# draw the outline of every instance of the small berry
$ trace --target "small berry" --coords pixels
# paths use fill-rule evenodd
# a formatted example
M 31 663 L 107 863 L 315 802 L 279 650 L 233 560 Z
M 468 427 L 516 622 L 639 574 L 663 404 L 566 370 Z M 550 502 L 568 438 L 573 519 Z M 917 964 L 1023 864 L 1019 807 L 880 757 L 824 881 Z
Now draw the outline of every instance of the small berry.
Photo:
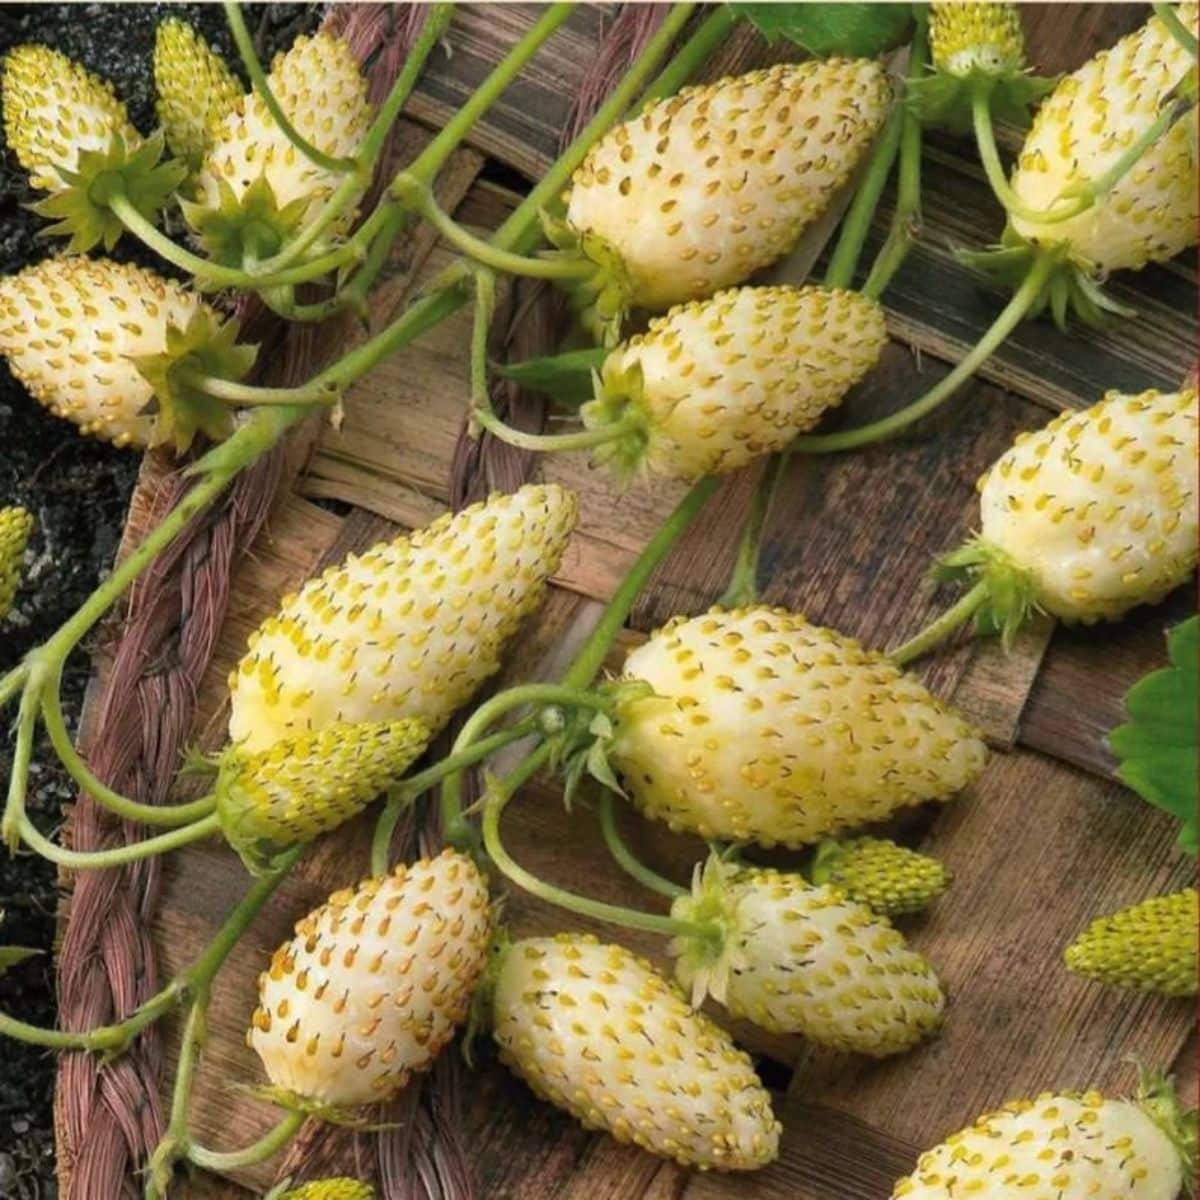
M 951 880 L 950 871 L 939 861 L 889 840 L 871 837 L 859 837 L 840 841 L 828 841 L 819 846 L 811 873 L 812 883 L 833 885 L 851 899 L 888 918 L 921 911 L 946 890 Z
M 169 16 L 157 27 L 153 61 L 154 76 L 157 98 L 156 111 L 172 152 L 188 161 L 193 168 L 199 165 L 212 142 L 213 131 L 236 106 L 242 95 L 242 88 L 221 57 L 214 52 L 189 24 Z
M 33 526 L 33 519 L 25 509 L 13 506 L 0 508 L 0 620 L 6 615 L 11 607 L 20 583 L 23 558 Z

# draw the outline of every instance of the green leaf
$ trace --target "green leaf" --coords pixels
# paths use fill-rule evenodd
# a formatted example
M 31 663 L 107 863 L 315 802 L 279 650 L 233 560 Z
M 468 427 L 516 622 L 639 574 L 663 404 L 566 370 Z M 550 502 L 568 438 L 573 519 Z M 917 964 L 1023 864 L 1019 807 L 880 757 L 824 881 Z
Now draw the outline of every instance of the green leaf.
M 19 946 L 0 946 L 0 978 L 11 968 L 32 957 L 42 953 L 39 949 Z
M 1200 703 L 1198 699 L 1198 657 L 1200 653 L 1200 617 L 1193 617 L 1169 630 L 1167 637 L 1170 666 L 1147 674 L 1132 687 L 1124 700 L 1129 721 L 1111 731 L 1108 744 L 1120 763 L 1117 776 L 1150 803 L 1180 820 L 1179 846 L 1191 855 L 1200 850 L 1200 833 L 1197 815 L 1198 795 Z
M 837 54 L 855 57 L 874 57 L 907 41 L 912 28 L 913 17 L 911 6 L 903 3 L 736 3 L 730 6 L 737 15 L 751 22 L 769 43 L 782 38 L 796 43 L 815 55 L 822 56 Z
M 609 352 L 601 347 L 591 347 L 554 356 L 531 359 L 519 363 L 496 366 L 496 372 L 526 389 L 549 394 L 555 401 L 566 407 L 575 408 L 593 398 L 593 372 L 599 370 Z

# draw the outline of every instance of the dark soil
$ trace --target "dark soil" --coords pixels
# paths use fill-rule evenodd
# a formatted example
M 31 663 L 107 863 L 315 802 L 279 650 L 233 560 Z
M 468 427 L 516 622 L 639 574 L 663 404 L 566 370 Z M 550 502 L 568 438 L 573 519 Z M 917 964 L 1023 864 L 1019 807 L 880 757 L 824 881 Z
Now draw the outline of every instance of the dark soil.
M 0 359 L 0 505 L 20 503 L 34 515 L 37 525 L 28 556 L 26 579 L 8 620 L 0 622 L 0 675 L 50 635 L 79 605 L 109 568 L 118 543 L 138 464 L 138 456 L 83 437 L 31 400 Z M 199 4 L 59 5 L 0 6 L 0 55 L 20 42 L 38 41 L 60 50 L 113 82 L 137 127 L 146 133 L 154 127 L 151 55 L 157 23 L 168 10 L 198 27 L 233 62 L 220 6 Z M 55 1064 L 47 1052 L 6 1040 L 0 1047 L 0 1200 L 45 1200 L 56 1195 L 51 1107 Z M 47 953 L 0 979 L 0 1008 L 27 1021 L 53 1026 L 55 1013 L 51 951 L 58 894 L 54 867 L 26 851 L 13 858 L 0 849 L 0 943 L 34 946 Z M 33 199 L 23 172 L 7 150 L 0 130 L 0 274 L 8 274 L 55 251 L 55 246 L 36 235 L 43 222 L 23 207 Z M 44 831 L 53 831 L 74 791 L 46 744 L 40 744 L 30 782 L 28 808 Z M 312 5 L 270 5 L 255 7 L 261 53 L 270 54 L 315 18 Z M 87 657 L 78 654 L 64 678 L 63 701 L 72 728 L 78 716 L 89 671 Z M 162 267 L 125 242 L 112 255 Z M 0 746 L 0 781 L 7 781 L 11 753 L 6 731 Z

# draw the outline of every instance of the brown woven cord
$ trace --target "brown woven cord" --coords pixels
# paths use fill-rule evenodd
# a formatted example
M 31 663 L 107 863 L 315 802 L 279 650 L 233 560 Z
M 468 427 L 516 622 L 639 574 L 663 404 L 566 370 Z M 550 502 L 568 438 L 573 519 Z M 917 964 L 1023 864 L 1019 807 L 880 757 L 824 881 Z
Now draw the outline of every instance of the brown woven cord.
M 277 449 L 241 476 L 212 511 L 197 518 L 179 540 L 155 562 L 131 594 L 124 632 L 105 681 L 86 756 L 98 777 L 117 790 L 149 804 L 162 802 L 169 792 L 189 730 L 198 683 L 208 665 L 225 612 L 231 564 L 258 534 L 278 482 L 284 455 Z M 80 872 L 76 878 L 59 963 L 59 1018 L 63 1029 L 82 1030 L 124 1018 L 158 988 L 158 974 L 150 927 L 159 896 L 161 862 L 151 859 L 116 870 Z M 94 1200 L 140 1195 L 129 1170 L 155 1146 L 164 1125 L 158 1090 L 163 1048 L 158 1030 L 151 1030 L 124 1056 L 106 1068 L 91 1054 L 68 1053 L 60 1061 L 55 1111 L 60 1144 L 73 1157 L 59 1164 L 69 1200 Z M 75 849 L 92 850 L 132 842 L 145 834 L 141 827 L 115 819 L 83 792 L 73 810 L 71 833 Z M 155 499 L 155 520 L 176 505 L 192 484 L 180 471 L 165 478 Z
M 147 803 L 161 802 L 168 793 L 193 717 L 196 690 L 209 662 L 226 609 L 232 564 L 254 541 L 282 479 L 286 454 L 279 448 L 241 476 L 211 513 L 195 521 L 135 588 L 86 754 L 97 776 L 119 791 Z M 155 1146 L 163 1130 L 160 1086 L 162 1037 L 154 1027 L 119 1061 L 103 1069 L 91 1055 L 65 1054 L 60 1061 L 54 1109 L 64 1200 L 95 1200 L 140 1195 L 132 1170 Z M 160 865 L 154 859 L 115 871 L 81 873 L 76 881 L 59 960 L 59 1020 L 66 1029 L 83 1029 L 122 1018 L 157 989 L 157 965 L 149 929 L 159 897 Z M 284 325 L 253 298 L 239 297 L 233 307 L 243 324 L 242 339 L 278 348 L 275 381 L 287 387 L 306 379 L 329 346 L 330 330 Z M 79 797 L 72 817 L 72 839 L 77 850 L 136 841 L 145 831 L 113 819 L 84 794 Z M 164 482 L 155 501 L 156 521 L 182 497 L 188 485 L 180 473 Z

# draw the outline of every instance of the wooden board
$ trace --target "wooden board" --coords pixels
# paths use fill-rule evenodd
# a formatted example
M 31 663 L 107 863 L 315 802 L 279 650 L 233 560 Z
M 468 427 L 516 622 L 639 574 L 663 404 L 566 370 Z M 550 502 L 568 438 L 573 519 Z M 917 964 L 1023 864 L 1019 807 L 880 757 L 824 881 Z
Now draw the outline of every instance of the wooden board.
M 928 686 L 967 710 L 1000 751 L 978 785 L 943 809 L 913 813 L 898 828 L 910 841 L 923 841 L 956 870 L 956 884 L 929 914 L 905 926 L 947 983 L 952 1001 L 944 1034 L 918 1051 L 882 1065 L 853 1061 L 740 1026 L 734 1032 L 758 1056 L 786 1129 L 779 1163 L 752 1177 L 696 1176 L 577 1127 L 498 1068 L 487 1051 L 469 1085 L 464 1131 L 480 1196 L 493 1200 L 860 1200 L 883 1196 L 921 1148 L 1011 1094 L 1059 1085 L 1129 1086 L 1128 1054 L 1158 1064 L 1185 1063 L 1190 1005 L 1126 997 L 1076 980 L 1060 967 L 1062 946 L 1095 915 L 1182 883 L 1188 875 L 1168 821 L 1109 780 L 1097 747 L 1130 680 L 1162 659 L 1161 627 L 1186 599 L 1113 628 L 1067 633 L 1036 628 L 1006 657 L 994 645 L 962 643 L 922 667 Z M 1195 338 L 1192 279 L 1174 267 L 1135 276 L 1129 283 L 1152 322 L 1068 340 L 1035 325 L 1021 331 L 985 377 L 900 441 L 853 456 L 792 463 L 765 541 L 766 597 L 882 647 L 897 643 L 942 609 L 953 594 L 926 581 L 931 558 L 967 537 L 978 517 L 972 483 L 1019 430 L 1044 423 L 1047 409 L 1089 403 L 1103 386 L 1174 382 Z M 220 744 L 225 722 L 224 681 L 250 630 L 282 594 L 324 563 L 446 509 L 450 464 L 466 412 L 468 318 L 460 314 L 364 380 L 347 396 L 342 429 L 320 428 L 307 468 L 237 572 L 229 617 L 200 697 L 197 733 L 206 746 Z M 963 224 L 981 191 L 978 172 L 948 143 L 929 154 L 924 240 L 887 298 L 892 344 L 878 373 L 847 402 L 834 423 L 859 424 L 930 387 L 1003 302 L 952 264 L 948 247 L 965 236 L 980 244 L 995 233 Z M 274 1115 L 241 1089 L 262 1079 L 243 1040 L 258 971 L 294 921 L 330 890 L 364 873 L 369 825 L 360 820 L 319 845 L 266 908 L 218 980 L 192 1120 L 197 1137 L 220 1149 L 254 1139 Z M 513 649 L 503 679 L 554 678 L 639 549 L 681 493 L 675 485 L 641 483 L 621 494 L 579 454 L 538 460 L 533 475 L 570 485 L 580 495 L 581 524 L 543 611 Z M 498 225 L 515 199 L 499 184 L 475 180 L 484 153 L 528 174 L 542 169 L 583 66 L 598 14 L 583 9 L 560 34 L 554 73 L 534 64 L 528 83 L 480 127 L 443 187 L 442 203 L 480 230 Z M 516 800 L 504 826 L 511 851 L 537 873 L 608 899 L 654 908 L 598 851 L 595 821 L 586 807 L 567 814 L 553 782 L 539 779 Z M 727 483 L 638 604 L 626 645 L 674 612 L 699 612 L 722 592 L 754 479 L 751 471 Z M 247 883 L 236 857 L 214 844 L 173 855 L 155 931 L 164 974 L 191 961 Z M 459 63 L 423 84 L 415 111 L 433 124 L 528 22 L 532 6 L 467 6 L 451 37 Z M 1069 65 L 1128 25 L 1130 7 L 1060 6 L 1032 15 L 1031 28 L 1056 65 Z M 680 882 L 705 848 L 624 812 L 621 822 L 638 853 Z M 375 301 L 375 327 L 450 256 L 425 235 L 410 244 Z M 238 1174 L 232 1184 L 205 1178 L 177 1189 L 182 1198 L 233 1200 L 272 1182 L 270 1166 Z M 517 894 L 506 910 L 519 934 L 562 926 L 559 913 Z M 620 937 L 665 962 L 653 938 Z M 729 61 L 746 61 L 742 38 L 729 48 Z

